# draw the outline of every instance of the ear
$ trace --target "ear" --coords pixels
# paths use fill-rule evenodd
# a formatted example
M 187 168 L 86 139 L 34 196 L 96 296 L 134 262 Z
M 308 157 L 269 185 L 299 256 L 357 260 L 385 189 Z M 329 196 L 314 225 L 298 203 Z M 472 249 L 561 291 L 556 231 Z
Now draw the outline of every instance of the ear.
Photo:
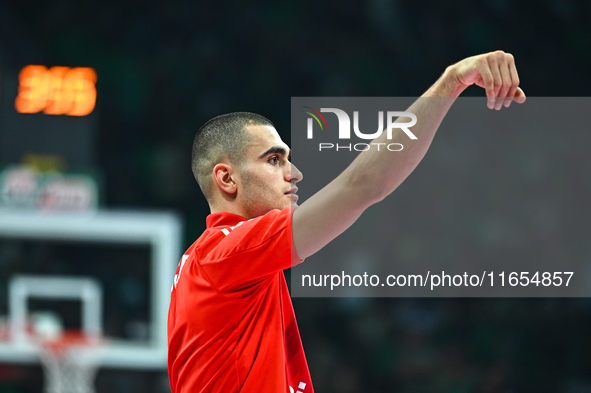
M 215 182 L 220 189 L 226 193 L 231 195 L 235 194 L 237 190 L 237 186 L 234 180 L 233 175 L 233 168 L 229 165 L 224 163 L 220 163 L 215 165 L 213 169 L 213 178 Z

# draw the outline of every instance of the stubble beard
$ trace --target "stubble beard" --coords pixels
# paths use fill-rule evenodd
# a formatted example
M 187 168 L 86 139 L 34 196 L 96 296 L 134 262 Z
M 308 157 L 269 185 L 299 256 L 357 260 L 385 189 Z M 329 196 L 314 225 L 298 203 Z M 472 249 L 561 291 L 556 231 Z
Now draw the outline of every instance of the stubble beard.
M 282 209 L 289 206 L 293 206 L 293 203 L 282 203 L 282 201 L 273 195 L 273 191 L 263 182 L 247 173 L 243 173 L 242 177 L 243 183 L 243 197 L 242 195 L 244 209 L 251 218 L 261 216 L 274 209 Z M 282 196 L 286 195 L 282 191 Z M 289 190 L 288 186 L 285 191 Z

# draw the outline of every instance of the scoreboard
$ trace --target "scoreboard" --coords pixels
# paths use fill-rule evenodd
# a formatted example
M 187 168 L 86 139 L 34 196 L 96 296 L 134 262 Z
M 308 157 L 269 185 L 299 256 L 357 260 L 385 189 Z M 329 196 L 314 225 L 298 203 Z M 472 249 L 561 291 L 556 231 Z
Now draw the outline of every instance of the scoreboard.
M 0 167 L 22 163 L 27 156 L 52 157 L 70 169 L 89 168 L 95 164 L 95 133 L 97 93 L 96 89 L 97 73 L 90 67 L 71 67 L 58 66 L 48 67 L 41 65 L 27 65 L 18 70 L 0 70 Z
M 56 66 L 49 69 L 41 65 L 30 65 L 23 68 L 19 74 L 19 81 L 18 94 L 15 100 L 15 110 L 20 113 L 35 113 L 43 111 L 45 114 L 79 116 L 85 116 L 92 112 L 96 103 L 96 73 L 92 68 L 84 67 L 71 68 Z
M 0 70 L 0 208 L 51 211 L 83 211 L 94 210 L 98 207 L 100 174 L 97 170 L 95 137 L 97 92 L 96 87 L 97 75 L 94 69 L 87 67 L 78 67 L 27 65 L 18 70 Z

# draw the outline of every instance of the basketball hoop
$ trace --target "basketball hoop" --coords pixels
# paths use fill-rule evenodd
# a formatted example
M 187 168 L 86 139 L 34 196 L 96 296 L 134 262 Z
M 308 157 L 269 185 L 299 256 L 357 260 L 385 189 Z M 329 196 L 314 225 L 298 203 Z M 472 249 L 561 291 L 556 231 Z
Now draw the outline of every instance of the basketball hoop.
M 99 337 L 95 335 L 87 335 L 80 331 L 67 331 L 56 338 L 39 339 L 40 349 L 40 359 L 45 375 L 45 393 L 95 393 L 94 380 L 99 367 L 99 364 L 95 355 L 100 343 Z

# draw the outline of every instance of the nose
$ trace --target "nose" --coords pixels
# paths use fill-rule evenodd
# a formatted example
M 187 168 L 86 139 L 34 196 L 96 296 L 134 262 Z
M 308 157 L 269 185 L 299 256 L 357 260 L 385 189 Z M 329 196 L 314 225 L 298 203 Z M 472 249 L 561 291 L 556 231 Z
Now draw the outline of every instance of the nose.
M 286 180 L 294 184 L 302 180 L 303 180 L 303 174 L 299 170 L 294 164 L 290 163 L 290 164 L 287 169 L 286 174 Z

